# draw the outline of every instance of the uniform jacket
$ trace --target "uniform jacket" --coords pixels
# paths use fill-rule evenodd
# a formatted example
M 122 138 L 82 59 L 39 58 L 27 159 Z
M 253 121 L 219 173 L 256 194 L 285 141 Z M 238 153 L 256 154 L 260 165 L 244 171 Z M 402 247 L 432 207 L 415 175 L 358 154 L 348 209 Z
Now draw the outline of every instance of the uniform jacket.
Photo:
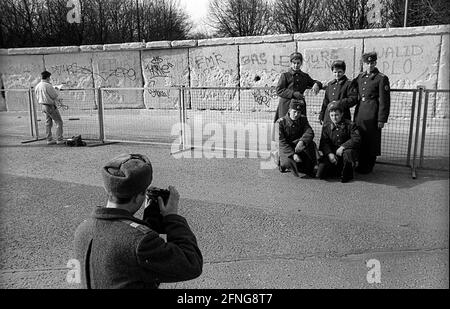
M 38 104 L 54 105 L 56 104 L 56 100 L 58 97 L 58 93 L 53 86 L 49 83 L 45 81 L 42 81 L 36 85 L 35 89 L 35 93 L 36 99 Z
M 329 115 L 328 107 L 331 102 L 335 101 L 339 103 L 343 109 L 344 114 L 343 118 L 351 120 L 350 108 L 354 106 L 358 103 L 358 93 L 356 88 L 348 78 L 344 75 L 341 79 L 337 80 L 336 79 L 330 82 L 326 90 L 320 114 L 319 115 L 319 119 L 325 123 L 331 122 Z
M 375 70 L 369 74 L 365 72 L 359 74 L 357 78 L 353 82 L 357 84 L 358 90 L 358 103 L 355 109 L 354 121 L 360 130 L 362 140 L 361 151 L 370 156 L 377 156 L 381 154 L 381 129 L 378 129 L 378 122 L 387 123 L 390 110 L 390 89 L 389 80 L 387 76 L 381 73 L 376 67 Z
M 323 153 L 325 157 L 330 153 L 336 154 L 337 149 L 342 146 L 346 149 L 353 149 L 358 150 L 360 146 L 361 140 L 359 132 L 357 127 L 354 123 L 347 119 L 342 119 L 339 123 L 335 124 L 331 122 L 327 123 L 323 126 L 321 136 L 319 148 Z
M 126 210 L 98 207 L 94 212 L 91 218 L 83 222 L 77 229 L 75 235 L 75 246 L 76 258 L 81 264 L 83 288 L 103 289 L 108 288 L 157 288 L 160 282 L 174 282 L 188 280 L 198 277 L 202 271 L 203 260 L 194 235 L 183 217 L 174 214 L 165 216 L 163 223 L 167 236 L 167 243 L 145 222 L 136 218 Z
M 278 120 L 279 128 L 279 153 L 280 157 L 288 158 L 294 155 L 296 146 L 299 141 L 303 141 L 306 148 L 306 153 L 311 159 L 315 159 L 315 148 L 310 146 L 314 145 L 313 144 L 314 133 L 306 117 L 300 116 L 297 120 L 293 121 L 288 114 L 286 116 Z
M 291 69 L 288 72 L 282 73 L 278 82 L 276 89 L 276 91 L 279 97 L 279 104 L 275 115 L 274 122 L 285 115 L 288 112 L 290 100 L 294 98 L 293 94 L 297 91 L 303 94 L 306 89 L 311 89 L 316 82 L 321 89 L 323 84 L 316 80 L 314 80 L 306 73 L 302 71 L 296 72 Z M 303 114 L 306 116 L 306 109 Z

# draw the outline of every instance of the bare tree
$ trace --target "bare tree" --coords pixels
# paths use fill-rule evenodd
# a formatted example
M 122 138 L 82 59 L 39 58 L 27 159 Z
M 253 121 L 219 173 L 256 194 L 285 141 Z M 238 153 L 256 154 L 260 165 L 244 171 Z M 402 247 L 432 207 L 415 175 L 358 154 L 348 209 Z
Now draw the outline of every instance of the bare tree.
M 409 1 L 408 9 L 407 24 L 408 27 L 433 25 L 450 24 L 450 7 L 447 0 L 416 0 L 414 1 Z M 405 4 L 405 0 L 389 0 L 387 4 L 389 12 L 388 17 L 393 27 L 400 27 L 404 25 Z
M 216 30 L 216 35 L 221 36 L 229 36 L 233 37 L 240 36 L 252 36 L 269 34 L 272 30 L 273 20 L 273 16 L 271 4 L 266 0 L 211 0 L 209 6 L 208 22 L 211 27 Z
M 69 23 L 66 16 L 70 9 L 66 7 L 68 0 L 0 0 L 2 11 L 0 15 L 0 48 L 38 46 L 50 46 L 115 43 L 138 41 L 143 38 L 148 41 L 185 39 L 192 26 L 188 16 L 180 7 L 177 0 L 81 0 L 81 24 Z
M 141 11 L 142 16 L 141 17 L 142 32 L 143 36 L 146 40 L 174 40 L 185 39 L 192 27 L 192 23 L 189 19 L 189 17 L 186 12 L 181 9 L 177 0 L 154 0 L 152 1 L 144 2 Z
M 371 28 L 367 19 L 369 9 L 368 5 L 368 0 L 334 0 L 326 3 L 323 7 L 322 15 L 324 20 L 326 20 L 327 30 L 350 30 Z
M 322 0 L 275 0 L 274 7 L 276 25 L 279 32 L 284 33 L 303 33 L 316 31 L 320 23 L 322 17 L 321 14 Z

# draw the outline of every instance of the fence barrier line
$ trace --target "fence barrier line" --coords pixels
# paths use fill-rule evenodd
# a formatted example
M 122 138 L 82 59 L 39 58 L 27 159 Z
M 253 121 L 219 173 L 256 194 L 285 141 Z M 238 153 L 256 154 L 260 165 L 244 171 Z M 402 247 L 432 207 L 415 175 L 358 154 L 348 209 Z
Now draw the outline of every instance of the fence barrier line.
M 59 90 L 64 104 L 59 106 L 64 122 L 64 133 L 68 136 L 81 134 L 83 139 L 103 142 L 120 142 L 165 145 L 173 145 L 174 139 L 171 130 L 177 122 L 181 125 L 175 139 L 184 150 L 190 147 L 191 130 L 202 124 L 201 130 L 212 135 L 211 126 L 216 126 L 225 133 L 229 126 L 233 129 L 268 125 L 266 134 L 275 134 L 274 127 L 268 128 L 273 121 L 273 117 L 278 100 L 275 87 L 197 87 L 176 86 L 168 87 L 92 88 L 67 88 Z M 417 170 L 422 168 L 449 170 L 449 149 L 448 132 L 449 124 L 448 113 L 450 90 L 418 88 L 416 89 L 391 89 L 391 115 L 387 125 L 383 130 L 382 153 L 378 161 L 383 164 L 390 164 L 410 167 L 413 178 L 417 177 Z M 0 103 L 14 114 L 4 111 L 0 115 L 14 124 L 4 126 L 6 135 L 32 136 L 33 141 L 43 140 L 46 125 L 41 113 L 36 113 L 39 108 L 32 88 L 26 89 L 0 89 Z M 323 101 L 323 91 L 318 95 L 313 95 L 311 91 L 306 91 L 307 113 L 311 125 L 316 134 L 315 139 L 320 138 L 321 127 L 317 119 Z M 235 148 L 223 147 L 216 150 L 253 152 L 247 144 L 252 138 L 249 132 L 248 138 L 237 133 L 224 142 L 234 142 Z M 14 122 L 7 115 L 18 115 Z M 18 121 L 21 128 L 11 129 Z M 206 136 L 201 136 L 201 143 L 205 142 Z M 26 116 L 19 114 L 26 111 Z M 268 149 L 273 149 L 273 144 Z

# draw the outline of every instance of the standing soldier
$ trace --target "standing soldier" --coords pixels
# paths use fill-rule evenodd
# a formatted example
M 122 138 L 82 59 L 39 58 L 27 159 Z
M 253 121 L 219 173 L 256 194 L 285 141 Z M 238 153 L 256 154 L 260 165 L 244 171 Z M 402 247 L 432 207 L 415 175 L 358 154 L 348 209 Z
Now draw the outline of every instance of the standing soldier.
M 345 74 L 346 68 L 345 62 L 341 60 L 337 60 L 332 63 L 331 68 L 335 79 L 328 83 L 323 102 L 321 111 L 319 115 L 319 120 L 322 125 L 330 122 L 329 107 L 332 103 L 338 103 L 343 110 L 343 115 L 344 119 L 351 120 L 350 108 L 354 106 L 358 103 L 358 96 L 357 89 L 353 85 L 351 80 L 349 80 Z
M 316 96 L 322 87 L 322 83 L 316 80 L 314 80 L 306 73 L 301 70 L 301 67 L 303 63 L 303 58 L 302 54 L 298 52 L 295 52 L 290 55 L 291 68 L 288 72 L 282 73 L 278 82 L 276 89 L 277 94 L 280 98 L 278 107 L 274 119 L 274 123 L 280 118 L 285 116 L 289 109 L 289 105 L 292 99 L 302 100 L 304 91 L 312 88 Z M 306 105 L 302 107 L 301 114 L 306 117 Z
M 372 172 L 376 159 L 381 153 L 381 131 L 388 120 L 390 109 L 390 86 L 388 77 L 380 72 L 376 67 L 377 61 L 377 54 L 373 52 L 363 54 L 362 58 L 364 72 L 360 73 L 354 81 L 359 93 L 359 102 L 356 107 L 354 118 L 355 122 L 359 129 L 361 136 L 361 142 L 359 162 L 356 172 L 366 174 Z

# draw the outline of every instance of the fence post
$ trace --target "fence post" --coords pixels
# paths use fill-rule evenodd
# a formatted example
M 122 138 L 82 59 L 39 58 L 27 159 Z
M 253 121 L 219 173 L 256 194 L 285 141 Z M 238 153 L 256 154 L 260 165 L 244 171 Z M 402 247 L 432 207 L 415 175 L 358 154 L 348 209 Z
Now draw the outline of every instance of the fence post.
M 407 154 L 407 159 L 406 166 L 411 167 L 411 154 L 412 140 L 414 132 L 414 119 L 416 104 L 417 94 L 417 90 L 413 90 L 413 95 L 411 107 L 410 124 L 408 141 Z
M 185 96 L 185 86 L 183 85 L 180 90 L 181 94 L 181 98 L 182 116 L 182 136 L 183 150 L 186 150 L 186 115 Z
M 182 149 L 185 150 L 185 147 L 183 139 L 184 139 L 183 124 L 183 116 L 182 97 L 182 91 L 181 87 L 179 88 L 178 89 L 178 104 L 179 114 L 180 132 L 180 145 L 182 145 Z
M 40 139 L 39 138 L 39 131 L 37 117 L 36 106 L 35 102 L 35 98 L 33 88 L 31 88 L 31 106 L 33 115 L 34 123 L 35 132 L 36 136 L 36 140 Z
M 104 143 L 105 138 L 104 129 L 104 118 L 103 107 L 102 92 L 102 88 L 100 87 L 96 89 L 97 93 L 98 112 L 99 126 L 99 138 L 102 143 Z
M 34 130 L 34 121 L 32 103 L 32 88 L 31 86 L 28 90 L 28 102 L 30 125 L 30 132 L 32 137 L 35 137 Z
M 419 97 L 418 98 L 417 111 L 416 124 L 415 137 L 413 153 L 412 172 L 412 179 L 416 179 L 417 175 L 416 174 L 416 159 L 418 143 L 419 136 L 420 130 L 420 124 L 422 100 L 423 92 L 425 88 L 424 86 L 418 86 Z
M 424 89 L 424 97 L 425 95 L 424 103 L 423 122 L 422 129 L 421 144 L 421 148 L 419 156 L 419 168 L 421 168 L 423 164 L 424 156 L 424 149 L 425 137 L 427 121 L 428 109 L 429 97 L 430 91 Z

